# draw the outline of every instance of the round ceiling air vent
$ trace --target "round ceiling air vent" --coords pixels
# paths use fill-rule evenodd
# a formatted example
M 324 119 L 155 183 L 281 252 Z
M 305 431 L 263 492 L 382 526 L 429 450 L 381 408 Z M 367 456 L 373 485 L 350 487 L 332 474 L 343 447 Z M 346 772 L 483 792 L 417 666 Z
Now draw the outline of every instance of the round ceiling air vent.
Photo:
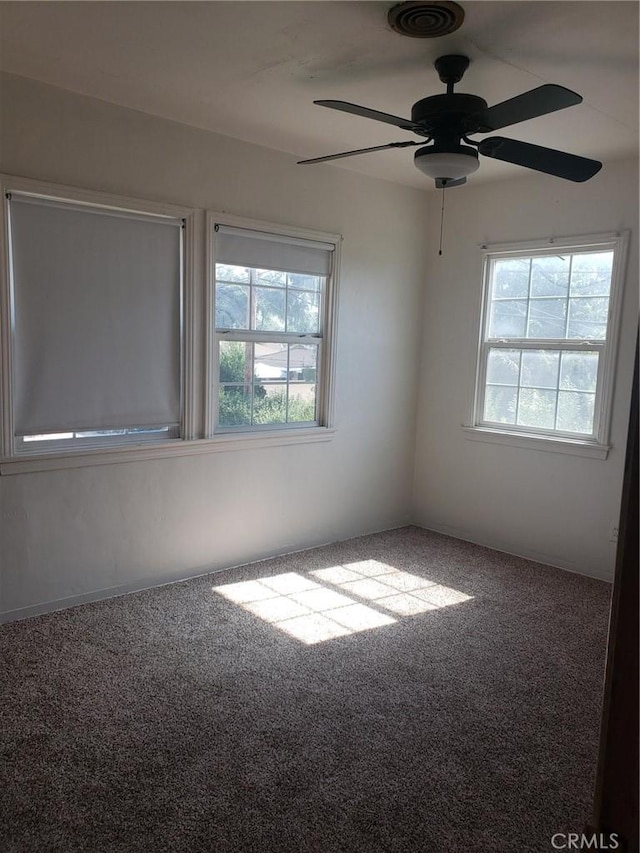
M 392 29 L 402 35 L 418 38 L 431 38 L 445 36 L 457 30 L 464 20 L 464 9 L 456 3 L 449 0 L 432 0 L 432 2 L 421 2 L 413 0 L 409 2 L 403 2 L 391 8 L 388 13 L 388 22 Z

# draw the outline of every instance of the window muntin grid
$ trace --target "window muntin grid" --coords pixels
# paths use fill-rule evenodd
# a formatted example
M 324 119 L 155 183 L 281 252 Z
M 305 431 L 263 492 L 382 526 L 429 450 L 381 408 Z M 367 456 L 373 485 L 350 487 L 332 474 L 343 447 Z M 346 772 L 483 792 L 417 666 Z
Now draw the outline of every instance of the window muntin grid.
M 610 244 L 579 249 L 572 248 L 489 257 L 487 267 L 485 319 L 479 366 L 477 424 L 510 430 L 595 440 L 599 428 L 603 375 L 604 354 L 609 332 L 615 246 Z
M 317 425 L 320 420 L 318 412 L 324 300 L 327 277 L 218 263 L 215 267 L 216 302 L 215 307 L 218 370 L 217 425 L 219 431 Z

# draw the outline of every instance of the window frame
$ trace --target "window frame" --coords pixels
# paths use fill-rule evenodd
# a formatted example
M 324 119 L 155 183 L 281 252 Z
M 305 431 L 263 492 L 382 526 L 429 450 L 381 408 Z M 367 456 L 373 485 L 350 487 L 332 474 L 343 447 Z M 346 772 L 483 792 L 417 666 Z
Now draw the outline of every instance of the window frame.
M 478 343 L 476 349 L 474 377 L 468 417 L 463 429 L 467 437 L 475 440 L 511 444 L 515 446 L 578 454 L 606 460 L 610 448 L 609 441 L 623 291 L 626 267 L 629 231 L 570 237 L 562 237 L 514 243 L 482 245 L 482 295 L 477 318 Z M 563 253 L 572 254 L 613 250 L 613 259 L 606 339 L 587 340 L 564 338 L 508 338 L 492 339 L 487 336 L 490 313 L 491 279 L 492 265 L 495 260 L 510 258 L 528 258 L 553 255 Z M 594 429 L 592 435 L 509 424 L 501 425 L 483 418 L 489 350 L 500 349 L 567 351 L 597 351 L 599 356 L 594 405 Z
M 338 283 L 342 237 L 335 234 L 288 226 L 207 210 L 206 216 L 207 283 L 206 288 L 205 422 L 204 429 L 205 437 L 214 440 L 235 439 L 254 442 L 262 437 L 288 436 L 294 442 L 299 435 L 329 437 L 334 431 L 335 397 L 335 367 Z M 216 277 L 215 228 L 217 224 L 299 240 L 327 243 L 333 245 L 331 271 L 327 277 L 322 294 L 320 327 L 318 333 L 295 333 L 237 329 L 219 332 L 215 323 L 216 303 Z M 316 408 L 316 421 L 308 422 L 221 427 L 217 425 L 219 393 L 219 341 L 228 341 L 290 343 L 294 341 L 307 342 L 318 346 Z
M 194 293 L 194 208 L 137 199 L 45 182 L 20 176 L 0 175 L 0 189 L 2 196 L 0 207 L 0 252 L 3 260 L 2 279 L 0 283 L 0 379 L 2 390 L 0 426 L 0 475 L 92 464 L 150 453 L 155 457 L 159 450 L 172 449 L 193 435 L 196 412 L 192 391 L 194 368 L 194 328 L 187 318 L 193 315 Z M 14 321 L 13 314 L 13 281 L 9 208 L 10 196 L 15 193 L 78 207 L 99 208 L 125 215 L 181 219 L 183 224 L 180 246 L 180 345 L 181 417 L 177 428 L 170 428 L 168 434 L 160 436 L 132 430 L 126 435 L 85 436 L 42 442 L 26 442 L 14 433 L 14 400 L 15 380 L 13 358 Z

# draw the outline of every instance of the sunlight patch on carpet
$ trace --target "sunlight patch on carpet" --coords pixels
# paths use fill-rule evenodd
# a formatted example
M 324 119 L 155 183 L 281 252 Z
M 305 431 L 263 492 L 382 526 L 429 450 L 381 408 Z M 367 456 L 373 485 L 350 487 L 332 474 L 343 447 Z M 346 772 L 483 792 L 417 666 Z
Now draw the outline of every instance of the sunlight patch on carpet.
M 360 603 L 342 593 L 319 584 L 297 573 L 285 573 L 279 575 L 213 587 L 214 591 L 297 639 L 308 645 L 394 623 L 395 619 L 387 614 Z
M 409 616 L 467 601 L 473 597 L 454 589 L 439 584 L 421 576 L 411 574 L 375 560 L 365 560 L 310 572 L 314 577 L 329 583 L 343 591 L 373 603 L 377 606 L 401 616 Z
M 470 600 L 472 596 L 374 560 L 365 560 L 311 571 L 311 575 L 323 584 L 296 572 L 292 572 L 213 587 L 213 591 L 308 645 L 396 623 L 396 616 L 412 616 Z

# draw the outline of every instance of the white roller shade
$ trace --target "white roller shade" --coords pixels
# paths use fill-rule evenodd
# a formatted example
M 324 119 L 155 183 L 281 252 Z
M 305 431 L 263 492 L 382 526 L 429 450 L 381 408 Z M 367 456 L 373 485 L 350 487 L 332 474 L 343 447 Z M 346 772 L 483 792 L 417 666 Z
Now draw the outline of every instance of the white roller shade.
M 303 274 L 327 276 L 331 271 L 333 244 L 293 238 L 269 233 L 222 225 L 216 225 L 215 244 L 215 260 L 220 263 Z
M 54 202 L 13 194 L 10 203 L 13 311 L 14 417 L 16 436 L 54 432 L 176 425 L 181 417 L 181 220 L 108 211 L 100 208 Z

